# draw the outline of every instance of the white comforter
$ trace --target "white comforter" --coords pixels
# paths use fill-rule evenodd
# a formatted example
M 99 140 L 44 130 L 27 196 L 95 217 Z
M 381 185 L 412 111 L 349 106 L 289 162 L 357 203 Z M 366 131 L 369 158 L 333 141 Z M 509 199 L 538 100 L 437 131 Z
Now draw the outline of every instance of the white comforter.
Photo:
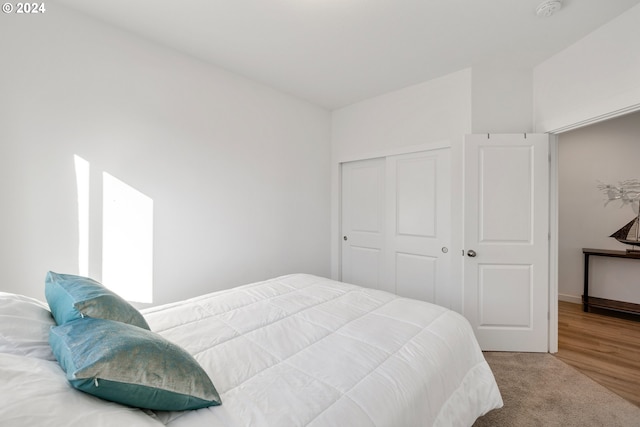
M 143 312 L 152 329 L 192 353 L 212 379 L 223 400 L 223 405 L 194 411 L 158 414 L 158 418 L 170 427 L 321 426 L 470 426 L 478 416 L 502 405 L 502 400 L 490 368 L 485 361 L 468 322 L 459 314 L 441 307 L 379 291 L 359 287 L 309 275 L 291 275 L 203 296 L 182 302 L 149 309 Z

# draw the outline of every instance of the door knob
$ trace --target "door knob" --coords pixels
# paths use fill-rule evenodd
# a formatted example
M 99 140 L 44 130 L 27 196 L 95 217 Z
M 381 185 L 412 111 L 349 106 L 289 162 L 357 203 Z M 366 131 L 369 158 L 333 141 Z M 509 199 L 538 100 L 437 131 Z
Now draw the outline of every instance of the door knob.
M 467 253 L 468 256 L 471 257 L 476 257 L 477 254 L 476 253 L 474 250 L 468 250 Z
M 346 241 L 348 240 L 348 238 L 345 234 L 345 236 L 343 236 L 343 240 Z

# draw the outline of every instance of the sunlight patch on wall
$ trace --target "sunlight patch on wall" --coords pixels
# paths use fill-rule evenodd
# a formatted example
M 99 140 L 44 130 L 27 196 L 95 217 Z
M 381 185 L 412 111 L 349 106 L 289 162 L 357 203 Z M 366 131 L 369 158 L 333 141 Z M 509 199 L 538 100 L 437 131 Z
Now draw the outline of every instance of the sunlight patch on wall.
M 74 155 L 78 200 L 78 257 L 79 275 L 84 276 L 89 276 L 89 205 L 90 189 L 89 185 L 90 179 L 90 169 L 89 162 L 78 156 Z
M 91 170 L 90 163 L 81 157 L 74 155 L 78 201 L 78 275 L 96 278 L 127 301 L 146 303 L 152 303 L 153 293 L 153 200 L 144 194 L 106 172 L 102 172 L 102 216 L 93 214 L 90 208 L 92 200 L 96 208 L 99 195 L 91 195 Z M 91 227 L 100 227 L 100 217 L 102 221 L 102 256 L 101 271 L 90 272 L 90 261 L 97 265 L 100 255 L 90 253 L 90 245 Z
M 103 176 L 103 242 L 102 283 L 127 300 L 144 303 L 152 303 L 153 239 L 153 200 L 147 196 L 104 171 Z

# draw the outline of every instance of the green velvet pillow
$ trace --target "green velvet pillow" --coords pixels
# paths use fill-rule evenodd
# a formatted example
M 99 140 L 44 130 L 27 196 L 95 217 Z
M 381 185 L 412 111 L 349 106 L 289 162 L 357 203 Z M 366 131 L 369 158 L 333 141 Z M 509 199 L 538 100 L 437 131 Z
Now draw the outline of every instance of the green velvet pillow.
M 49 271 L 45 281 L 45 295 L 51 311 L 58 325 L 62 325 L 70 321 L 84 317 L 100 318 L 123 322 L 149 330 L 150 329 L 146 321 L 139 311 L 119 296 L 95 280 L 85 277 L 67 274 L 60 274 Z
M 56 357 L 66 373 L 67 379 L 74 388 L 104 399 L 135 407 L 156 410 L 176 411 L 201 408 L 221 404 L 221 400 L 210 378 L 194 358 L 179 346 L 171 343 L 156 333 L 124 323 L 102 319 L 84 318 L 51 328 L 49 336 L 49 342 Z

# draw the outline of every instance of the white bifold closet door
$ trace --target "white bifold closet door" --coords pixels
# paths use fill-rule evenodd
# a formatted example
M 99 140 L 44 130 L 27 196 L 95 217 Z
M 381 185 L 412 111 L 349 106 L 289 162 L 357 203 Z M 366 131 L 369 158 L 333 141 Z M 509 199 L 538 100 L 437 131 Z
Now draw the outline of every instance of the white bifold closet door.
M 451 218 L 450 171 L 450 148 L 446 148 L 380 158 L 342 163 L 341 229 L 342 233 L 341 279 L 346 282 L 388 291 L 404 296 L 450 306 L 449 293 L 451 254 L 449 250 Z

